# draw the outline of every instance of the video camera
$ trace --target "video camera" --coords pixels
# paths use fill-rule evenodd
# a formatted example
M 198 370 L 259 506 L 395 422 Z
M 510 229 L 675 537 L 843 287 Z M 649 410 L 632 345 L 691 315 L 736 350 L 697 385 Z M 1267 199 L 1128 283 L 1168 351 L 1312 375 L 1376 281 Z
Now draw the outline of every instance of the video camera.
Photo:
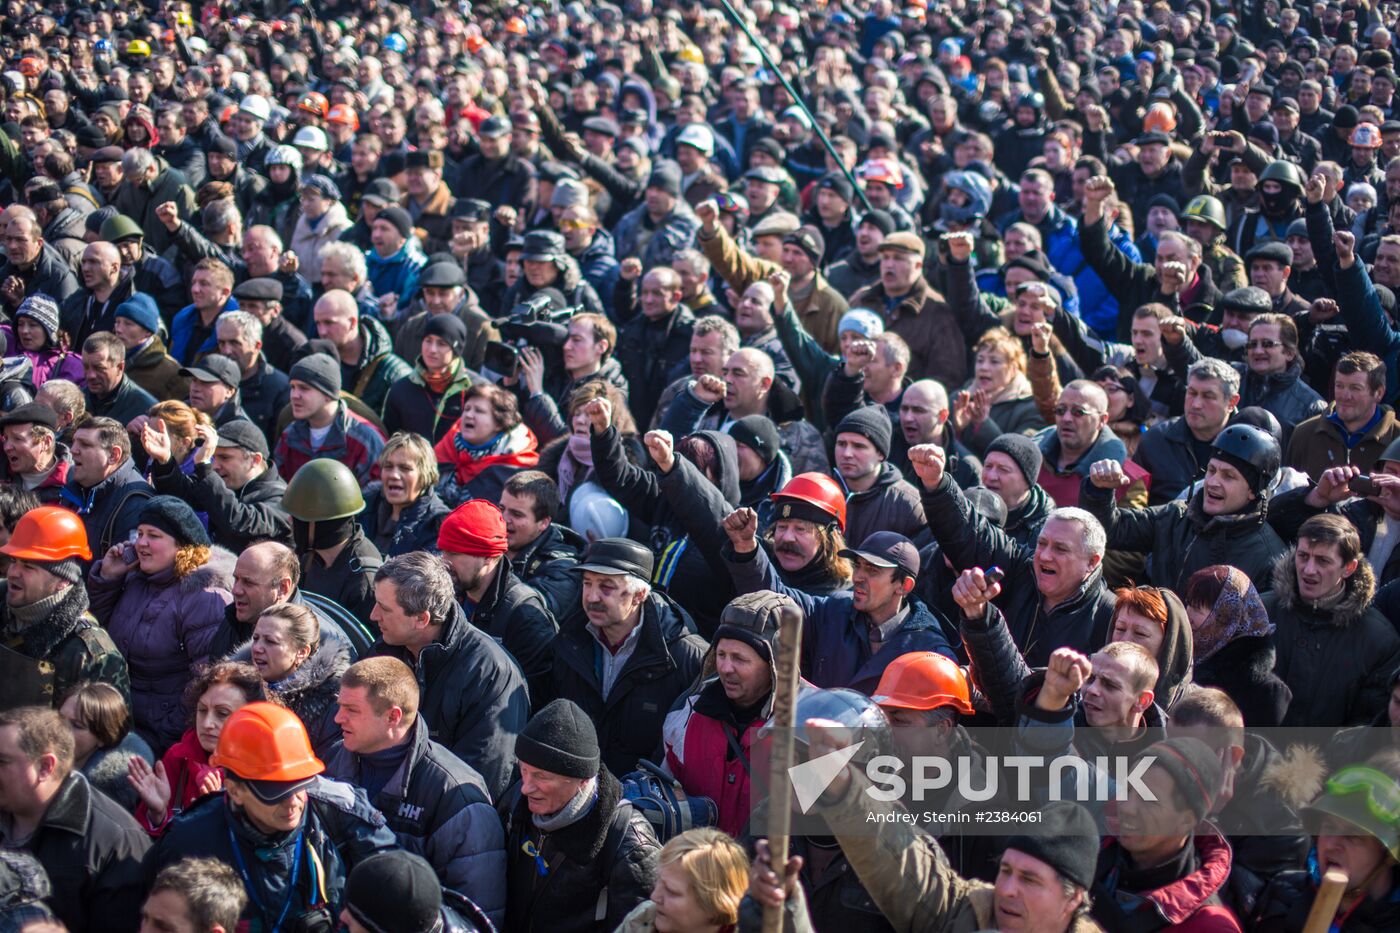
M 518 374 L 521 348 L 533 346 L 545 354 L 547 365 L 562 364 L 562 348 L 568 336 L 567 321 L 584 309 L 580 306 L 555 308 L 555 303 L 549 295 L 537 295 L 514 306 L 507 318 L 498 324 L 503 340 L 487 342 L 482 367 L 504 378 L 512 378 Z

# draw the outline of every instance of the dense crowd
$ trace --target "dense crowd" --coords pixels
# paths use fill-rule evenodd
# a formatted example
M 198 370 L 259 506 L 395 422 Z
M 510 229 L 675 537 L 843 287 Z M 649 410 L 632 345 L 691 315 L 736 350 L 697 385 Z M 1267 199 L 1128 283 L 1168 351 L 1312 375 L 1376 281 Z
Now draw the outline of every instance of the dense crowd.
M 967 0 L 809 4 L 676 0 L 551 4 L 249 0 L 13 3 L 0 7 L 0 314 L 0 931 L 716 933 L 759 929 L 765 911 L 795 931 L 1300 931 L 1328 872 L 1346 876 L 1331 931 L 1400 931 L 1400 258 L 1400 147 L 1395 0 Z M 976 835 L 929 826 L 971 805 L 955 788 L 876 803 L 867 767 L 876 755 L 983 763 L 1024 750 L 1149 764 L 1111 807 L 1065 801 L 1046 784 L 1021 801 L 1039 824 Z M 777 860 L 768 819 L 791 802 L 768 794 L 784 622 L 800 619 L 797 756 L 846 755 Z M 1257 729 L 1310 726 L 1315 741 L 1273 742 Z

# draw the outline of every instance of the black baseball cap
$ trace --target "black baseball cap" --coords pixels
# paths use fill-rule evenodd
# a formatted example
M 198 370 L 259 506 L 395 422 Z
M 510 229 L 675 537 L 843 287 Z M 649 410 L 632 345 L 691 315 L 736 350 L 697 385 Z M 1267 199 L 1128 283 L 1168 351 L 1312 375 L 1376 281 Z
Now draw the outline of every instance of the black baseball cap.
M 217 354 L 204 357 L 198 364 L 179 369 L 180 376 L 210 383 L 219 381 L 232 389 L 238 389 L 241 382 L 241 373 L 236 363 L 230 358 Z
M 242 418 L 236 418 L 219 427 L 217 443 L 217 447 L 236 447 L 262 455 L 266 460 L 269 456 L 269 449 L 267 441 L 262 431 L 250 421 Z
M 906 576 L 914 577 L 918 575 L 921 565 L 918 550 L 908 538 L 895 532 L 887 531 L 878 531 L 868 536 L 859 548 L 847 548 L 840 551 L 839 556 L 849 559 L 859 558 L 878 567 L 887 568 L 899 568 Z

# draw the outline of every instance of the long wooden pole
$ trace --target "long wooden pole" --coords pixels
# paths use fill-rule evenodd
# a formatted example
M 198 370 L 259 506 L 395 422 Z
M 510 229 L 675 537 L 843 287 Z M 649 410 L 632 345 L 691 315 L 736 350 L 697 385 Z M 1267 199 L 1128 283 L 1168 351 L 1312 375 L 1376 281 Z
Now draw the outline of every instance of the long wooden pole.
M 802 613 L 795 605 L 782 608 L 775 664 L 777 677 L 772 718 L 775 740 L 771 749 L 770 767 L 768 823 L 768 842 L 771 864 L 781 884 L 785 878 L 791 826 L 791 784 L 789 773 L 795 758 L 794 737 L 796 704 L 799 679 L 799 665 L 802 630 Z M 765 905 L 763 919 L 763 933 L 780 933 L 783 927 L 782 907 Z

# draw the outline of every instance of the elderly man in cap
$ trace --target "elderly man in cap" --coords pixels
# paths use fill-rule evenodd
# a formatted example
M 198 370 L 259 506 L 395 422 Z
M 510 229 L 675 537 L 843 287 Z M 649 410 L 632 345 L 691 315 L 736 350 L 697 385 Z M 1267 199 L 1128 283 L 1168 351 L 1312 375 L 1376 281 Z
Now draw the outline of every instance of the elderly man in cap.
M 559 636 L 554 640 L 551 695 L 575 701 L 597 725 L 603 761 L 613 773 L 624 774 L 634 769 L 639 760 L 651 756 L 660 743 L 664 718 L 676 700 L 688 689 L 701 669 L 706 647 L 687 612 L 669 597 L 651 588 L 655 557 L 649 547 L 626 538 L 602 538 L 591 543 L 574 572 L 582 575 L 582 595 L 579 605 L 561 620 Z
M 483 121 L 477 131 L 478 152 L 462 161 L 451 189 L 460 198 L 476 198 L 487 201 L 495 207 L 509 206 L 521 214 L 528 214 L 537 200 L 537 171 L 534 164 L 510 152 L 512 125 L 507 117 L 492 116 Z
M 286 319 L 283 313 L 283 286 L 277 279 L 269 277 L 248 278 L 234 289 L 233 296 L 237 301 L 239 309 L 253 316 L 262 326 L 262 348 L 270 365 L 283 372 L 287 371 L 308 342 L 307 335 Z M 216 340 L 222 321 L 222 317 L 216 324 Z
M 453 578 L 459 600 L 473 625 L 495 638 L 516 659 L 535 696 L 547 696 L 552 655 L 550 647 L 558 628 L 540 593 L 516 577 L 508 557 L 508 536 L 502 511 L 495 503 L 479 498 L 463 503 L 442 521 L 436 544 Z
M 521 779 L 499 807 L 505 821 L 507 858 L 506 931 L 548 929 L 565 933 L 612 930 L 653 890 L 658 878 L 658 844 L 648 818 L 625 797 L 605 757 L 593 722 L 585 711 L 567 699 L 555 699 L 533 716 L 515 744 Z
M 483 200 L 471 198 L 458 198 L 453 211 L 452 224 L 453 236 L 449 247 L 453 256 L 463 263 L 468 285 L 487 314 L 495 314 L 502 310 L 500 305 L 505 288 L 503 263 L 491 248 L 491 205 Z M 612 239 L 609 232 L 608 241 L 610 255 Z
M 128 665 L 110 637 L 88 611 L 88 595 L 82 578 L 84 563 L 92 557 L 82 521 L 66 508 L 43 506 L 21 515 L 1 552 L 8 560 L 4 606 L 0 613 L 0 633 L 4 640 L 0 653 L 0 709 L 32 704 L 55 707 L 72 688 L 85 681 L 108 682 L 129 699 Z
M 456 200 L 443 180 L 444 157 L 440 150 L 416 150 L 406 155 L 406 192 L 402 205 L 408 212 L 416 228 L 424 233 L 423 245 L 426 252 L 433 253 L 445 250 L 451 239 L 452 213 Z
M 127 349 L 126 372 L 134 382 L 158 399 L 180 399 L 186 395 L 187 381 L 181 374 L 180 364 L 168 352 L 160 334 L 164 327 L 158 308 L 150 296 L 138 292 L 117 307 L 111 330 Z
M 312 460 L 327 457 L 345 464 L 354 472 L 362 487 L 377 476 L 379 455 L 386 439 L 379 427 L 357 413 L 341 399 L 341 364 L 325 353 L 312 353 L 294 364 L 289 374 L 289 386 L 292 421 L 278 439 L 273 459 L 283 479 L 289 481 L 304 464 Z
M 281 504 L 286 485 L 271 467 L 267 443 L 261 431 L 248 420 L 239 418 L 221 423 L 216 431 L 200 427 L 201 444 L 196 448 L 194 472 L 186 474 L 172 456 L 169 435 L 160 419 L 151 419 L 143 430 L 143 442 L 151 463 L 151 478 L 157 493 L 174 496 L 192 504 L 197 511 L 207 514 L 210 534 L 236 553 L 259 540 L 291 541 L 291 521 Z
M 44 504 L 58 504 L 72 463 L 68 447 L 58 440 L 59 426 L 57 415 L 50 407 L 38 402 L 28 402 L 0 416 L 0 431 L 9 479 L 35 494 Z
M 901 336 L 912 350 L 908 373 L 910 379 L 934 378 L 946 386 L 962 385 L 967 375 L 967 363 L 962 330 L 941 294 L 930 285 L 922 274 L 925 244 L 918 235 L 908 232 L 896 232 L 885 237 L 880 246 L 880 281 L 852 295 L 850 302 L 853 307 L 871 308 L 883 313 L 885 328 Z
M 755 511 L 741 507 L 725 518 L 723 528 L 730 541 L 721 551 L 739 594 L 770 590 L 794 599 L 805 614 L 801 666 L 803 677 L 820 687 L 847 687 L 867 694 L 872 693 L 886 667 L 896 658 L 911 651 L 934 651 L 954 658 L 941 621 L 919 600 L 911 595 L 921 566 L 918 550 L 907 537 L 891 531 L 878 531 L 866 537 L 858 548 L 844 548 L 839 555 L 853 562 L 852 590 L 816 596 L 783 583 L 765 551 L 758 547 L 758 523 Z
M 90 161 L 92 184 L 104 204 L 110 204 L 122 180 L 122 170 L 121 165 L 123 150 L 118 146 L 104 146 L 93 151 Z
M 644 269 L 670 264 L 676 253 L 693 245 L 701 223 L 681 196 L 681 169 L 675 162 L 659 161 L 654 165 L 645 187 L 642 203 L 624 215 L 614 228 L 617 256 L 621 259 L 634 258 L 640 260 Z
M 1294 264 L 1293 250 L 1284 242 L 1272 241 L 1254 246 L 1244 257 L 1251 285 L 1265 291 L 1270 297 L 1273 311 L 1295 317 L 1308 313 L 1309 304 L 1292 291 L 1289 284 Z
M 210 354 L 196 365 L 180 369 L 179 374 L 189 380 L 188 401 L 190 407 L 209 416 L 213 421 L 216 428 L 236 419 L 249 420 L 240 403 L 239 392 L 241 374 L 238 364 L 229 358 L 220 354 Z
M 422 310 L 404 318 L 390 328 L 394 333 L 394 351 L 404 361 L 416 361 L 429 320 L 438 315 L 452 314 L 466 326 L 467 338 L 460 355 L 470 369 L 477 370 L 482 366 L 486 344 L 500 337 L 491 320 L 477 305 L 476 296 L 468 286 L 467 277 L 459 263 L 438 261 L 425 266 L 419 278 Z

